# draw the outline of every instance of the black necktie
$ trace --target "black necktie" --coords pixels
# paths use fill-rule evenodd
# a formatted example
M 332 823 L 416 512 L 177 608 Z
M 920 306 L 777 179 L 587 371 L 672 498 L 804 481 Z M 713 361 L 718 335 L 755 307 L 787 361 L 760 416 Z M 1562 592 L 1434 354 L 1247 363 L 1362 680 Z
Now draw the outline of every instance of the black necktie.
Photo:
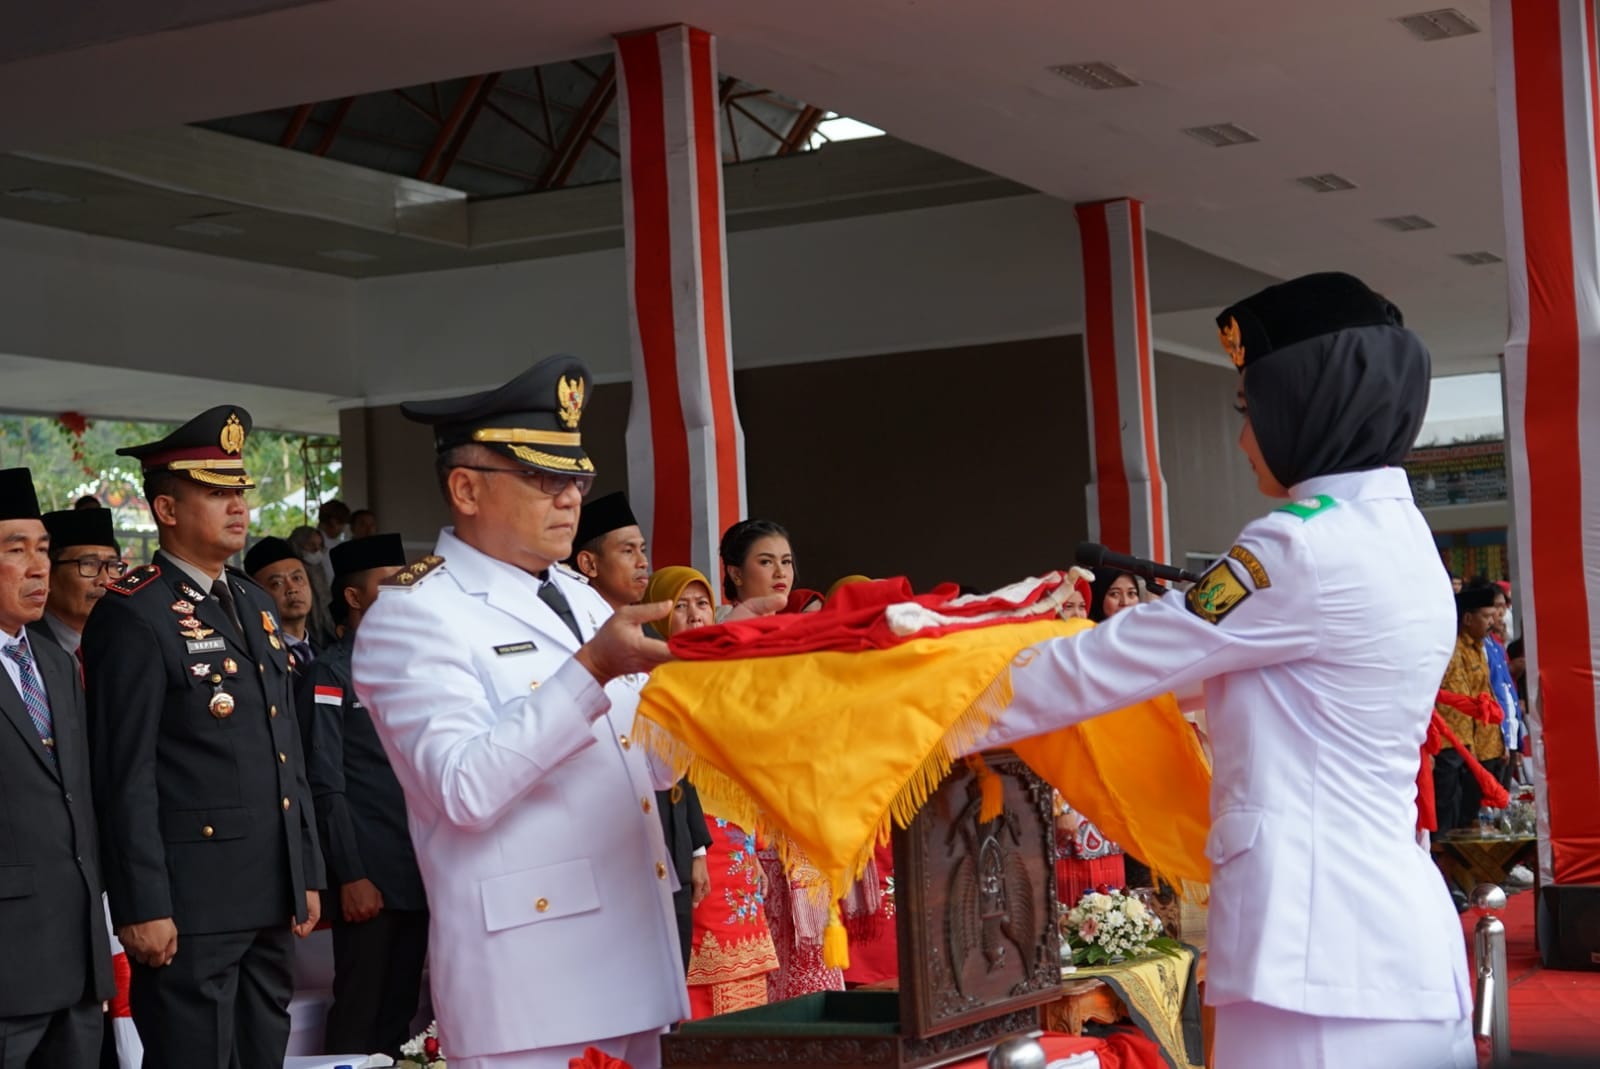
M 225 611 L 228 618 L 235 626 L 237 634 L 242 638 L 244 634 L 244 629 L 237 613 L 233 596 L 230 588 L 224 579 L 218 579 L 212 584 L 211 593 Z
M 541 578 L 537 596 L 561 618 L 581 644 L 584 640 L 568 600 L 549 578 Z

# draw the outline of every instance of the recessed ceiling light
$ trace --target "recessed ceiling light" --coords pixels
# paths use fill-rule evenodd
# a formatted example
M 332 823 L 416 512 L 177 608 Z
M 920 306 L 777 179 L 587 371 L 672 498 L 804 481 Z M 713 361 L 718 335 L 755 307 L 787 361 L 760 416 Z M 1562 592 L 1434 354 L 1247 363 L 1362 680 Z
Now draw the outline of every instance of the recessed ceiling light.
M 82 202 L 82 198 L 76 196 L 43 189 L 28 187 L 22 187 L 6 190 L 5 195 L 9 197 L 56 205 Z
M 242 228 L 226 224 L 214 222 L 207 219 L 197 219 L 173 226 L 174 230 L 206 237 L 231 237 L 240 235 L 245 232 Z
M 1399 232 L 1410 232 L 1437 228 L 1436 224 L 1432 221 L 1418 215 L 1406 215 L 1401 216 L 1382 218 L 1375 221 L 1381 225 Z
M 1047 68 L 1049 72 L 1085 88 L 1097 90 L 1137 87 L 1140 82 L 1124 73 L 1112 64 L 1103 62 L 1088 62 L 1054 66 Z
M 1452 254 L 1453 258 L 1465 264 L 1472 266 L 1481 266 L 1503 262 L 1501 257 L 1491 252 L 1485 251 Z
M 1357 188 L 1356 184 L 1334 172 L 1315 175 L 1298 177 L 1295 181 L 1315 192 L 1324 193 L 1353 190 Z
M 1257 142 L 1261 139 L 1247 130 L 1231 122 L 1182 129 L 1183 132 L 1213 147 L 1226 147 Z
M 318 255 L 331 260 L 350 263 L 361 263 L 374 261 L 380 258 L 376 255 L 356 250 L 344 249 L 319 250 Z
M 1424 41 L 1430 42 L 1467 36 L 1481 32 L 1479 27 L 1463 13 L 1453 8 L 1445 8 L 1400 17 L 1397 21 L 1415 36 Z

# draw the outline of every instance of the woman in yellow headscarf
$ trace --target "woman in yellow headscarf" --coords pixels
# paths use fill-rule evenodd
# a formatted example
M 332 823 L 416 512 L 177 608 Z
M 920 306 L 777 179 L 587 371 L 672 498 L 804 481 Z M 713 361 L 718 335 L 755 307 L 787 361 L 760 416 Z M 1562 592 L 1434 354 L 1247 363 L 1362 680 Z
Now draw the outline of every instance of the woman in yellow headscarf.
M 778 959 L 766 916 L 761 863 L 757 857 L 755 835 L 712 813 L 712 803 L 704 802 L 706 824 L 712 840 L 706 858 L 711 890 L 694 908 L 691 954 L 687 977 L 692 1017 L 701 1018 L 768 1003 L 767 974 L 777 969 Z M 690 567 L 668 566 L 653 573 L 644 595 L 645 603 L 672 602 L 670 615 L 648 626 L 662 638 L 713 622 L 715 610 L 712 587 L 703 574 Z

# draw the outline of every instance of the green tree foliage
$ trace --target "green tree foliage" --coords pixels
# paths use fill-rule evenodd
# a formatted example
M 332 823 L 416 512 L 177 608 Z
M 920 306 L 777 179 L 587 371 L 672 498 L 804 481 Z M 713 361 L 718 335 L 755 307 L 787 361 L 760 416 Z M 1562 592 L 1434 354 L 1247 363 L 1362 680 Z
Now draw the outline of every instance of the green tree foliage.
M 73 421 L 41 416 L 0 416 L 0 467 L 30 467 L 42 509 L 69 509 L 80 496 L 92 495 L 116 511 L 118 530 L 133 531 L 153 528 L 140 494 L 141 478 L 138 463 L 114 453 L 119 447 L 161 439 L 177 425 L 91 419 L 78 436 L 71 432 Z M 339 494 L 338 440 L 258 430 L 248 437 L 244 453 L 245 464 L 258 486 L 246 496 L 255 514 L 251 535 L 287 535 L 294 527 L 314 522 L 317 503 Z

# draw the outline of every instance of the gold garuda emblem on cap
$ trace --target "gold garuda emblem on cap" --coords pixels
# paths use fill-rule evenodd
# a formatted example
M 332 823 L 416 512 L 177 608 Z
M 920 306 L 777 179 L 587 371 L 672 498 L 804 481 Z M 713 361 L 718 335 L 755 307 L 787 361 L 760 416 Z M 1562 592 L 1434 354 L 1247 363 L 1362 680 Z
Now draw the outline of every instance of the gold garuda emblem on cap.
M 585 397 L 585 380 L 580 376 L 574 379 L 563 376 L 559 379 L 557 391 L 559 406 L 558 416 L 565 427 L 573 429 L 578 428 Z
M 1236 369 L 1242 369 L 1245 362 L 1245 349 L 1242 342 L 1241 332 L 1235 317 L 1230 316 L 1227 326 L 1219 329 L 1219 335 L 1223 349 L 1227 353 Z
M 240 454 L 245 443 L 246 433 L 243 426 L 236 413 L 230 413 L 228 418 L 220 432 L 219 443 L 224 452 L 231 454 Z

